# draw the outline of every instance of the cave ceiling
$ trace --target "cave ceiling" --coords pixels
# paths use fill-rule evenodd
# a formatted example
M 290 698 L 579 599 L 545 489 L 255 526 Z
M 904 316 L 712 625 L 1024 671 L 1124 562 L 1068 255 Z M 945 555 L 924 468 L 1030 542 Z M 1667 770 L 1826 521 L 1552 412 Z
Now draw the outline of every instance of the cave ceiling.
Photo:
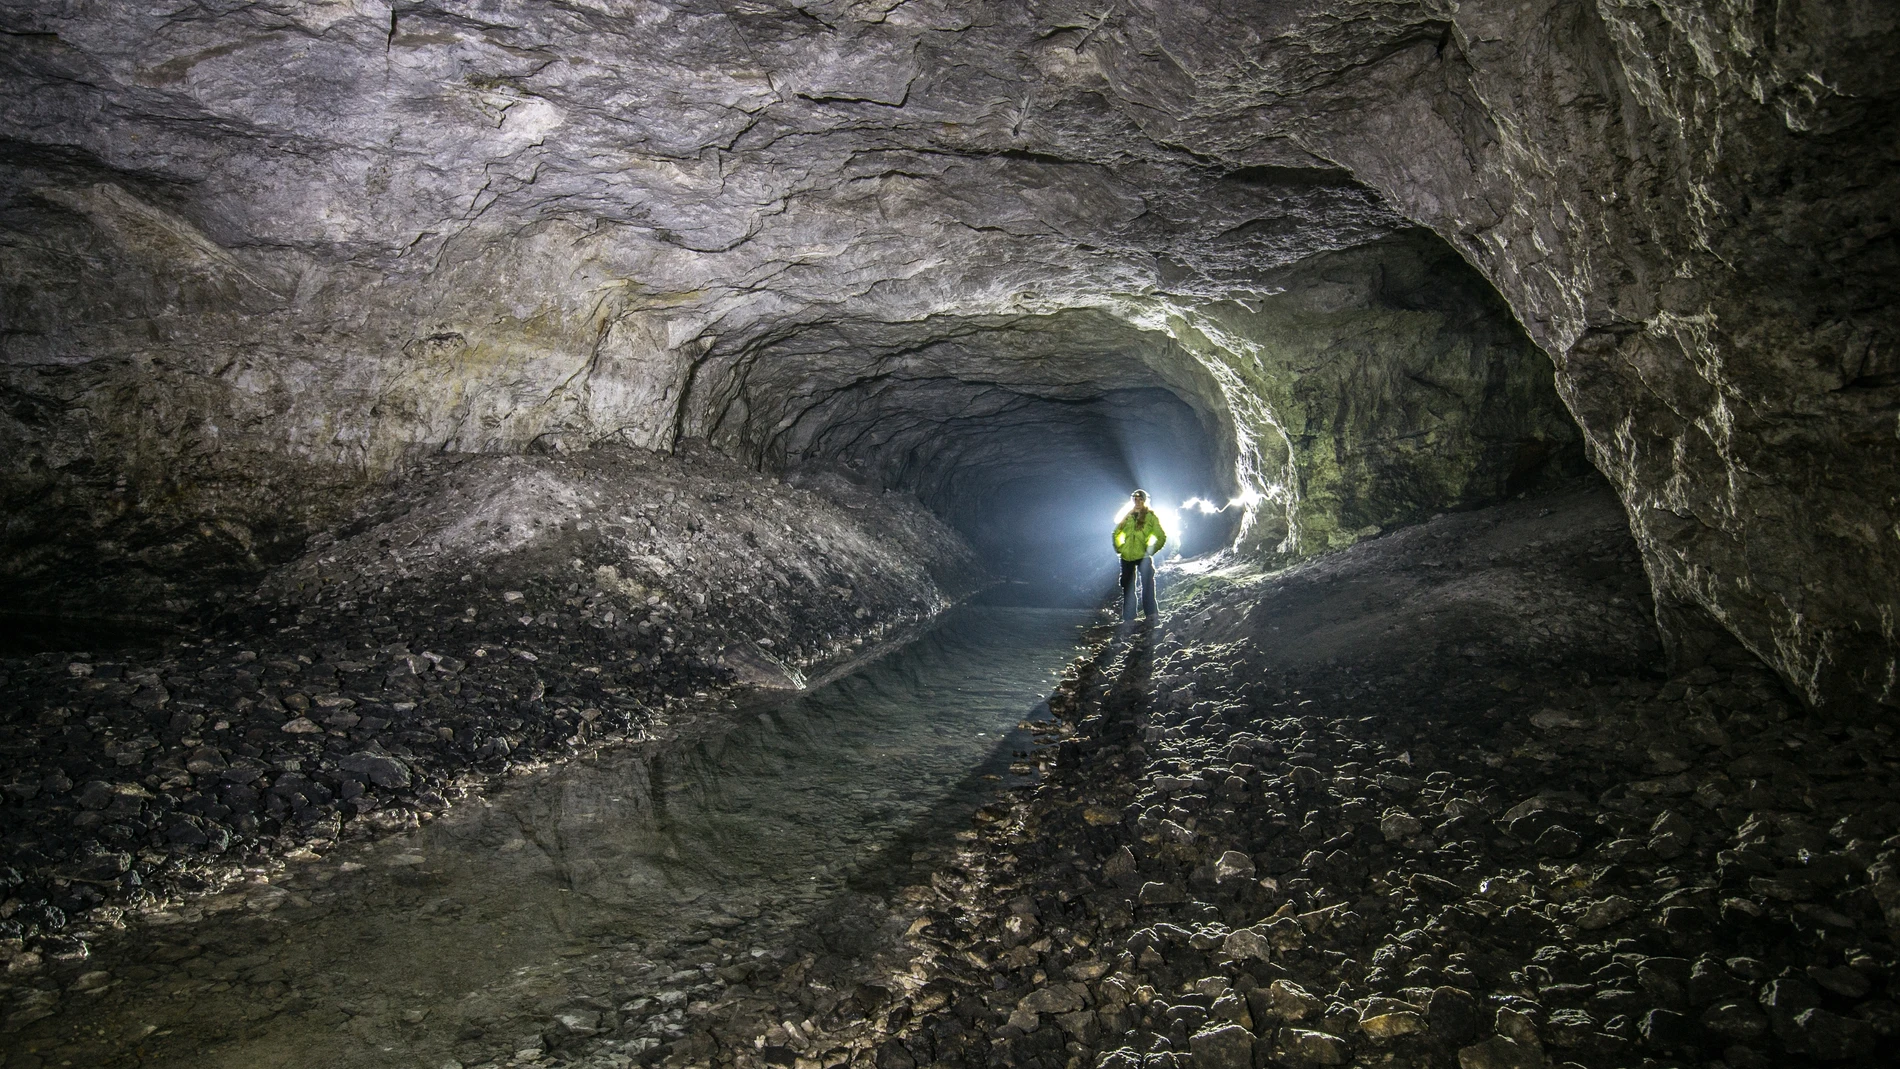
M 900 2 L 122 3 L 5 2 L 0 222 L 4 227 L 6 446 L 20 456 L 8 493 L 71 505 L 128 473 L 200 472 L 254 512 L 295 513 L 287 486 L 332 498 L 344 471 L 388 471 L 417 450 L 502 450 L 611 437 L 664 449 L 683 436 L 711 437 L 761 463 L 873 440 L 889 415 L 1051 414 L 1166 395 L 1193 413 L 1237 483 L 1280 495 L 1279 546 L 1324 517 L 1302 516 L 1296 375 L 1273 370 L 1288 333 L 1378 291 L 1376 264 L 1334 283 L 1326 266 L 1429 230 L 1475 270 L 1554 366 L 1556 389 L 1630 512 L 1676 652 L 1692 656 L 1698 632 L 1735 635 L 1814 702 L 1888 700 L 1896 683 L 1891 593 L 1900 588 L 1893 243 L 1896 15 L 1874 0 L 1743 8 L 1700 0 Z M 956 441 L 1005 441 L 1006 418 Z

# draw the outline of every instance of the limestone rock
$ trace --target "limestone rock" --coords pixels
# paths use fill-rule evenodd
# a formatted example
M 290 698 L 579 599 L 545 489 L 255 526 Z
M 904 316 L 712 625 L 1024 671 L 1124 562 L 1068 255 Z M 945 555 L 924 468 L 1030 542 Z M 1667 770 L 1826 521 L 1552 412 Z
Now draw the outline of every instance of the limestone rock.
M 1143 905 L 1164 905 L 1185 901 L 1186 896 L 1184 890 L 1177 885 L 1155 881 L 1150 881 L 1142 885 L 1138 893 L 1138 902 Z
M 1275 1034 L 1272 1057 L 1279 1063 L 1292 1066 L 1343 1065 L 1351 1060 L 1351 1047 L 1345 1040 L 1329 1033 L 1308 1029 L 1284 1027 Z
M 1628 919 L 1638 913 L 1638 908 L 1634 902 L 1623 896 L 1614 895 L 1591 903 L 1580 912 L 1577 919 L 1578 927 L 1591 931 L 1599 930 Z
M 1207 1069 L 1252 1069 L 1255 1036 L 1237 1023 L 1201 1030 L 1189 1038 L 1195 1066 Z
M 1074 1012 L 1083 1008 L 1087 1001 L 1087 987 L 1079 983 L 1057 983 L 1035 990 L 1019 1001 L 1018 1006 L 1019 1010 L 1035 1013 L 1061 1014 Z
M 1825 1061 L 1848 1061 L 1867 1057 L 1873 1052 L 1876 1041 L 1874 1031 L 1866 1022 L 1844 1017 L 1824 1009 L 1816 1008 L 1804 1011 L 1795 1019 L 1795 1027 L 1807 1052 L 1817 1059 Z
M 1434 1034 L 1454 1043 L 1473 1038 L 1479 1031 L 1479 1004 L 1471 994 L 1460 989 L 1442 985 L 1433 991 L 1427 1004 L 1426 1014 L 1431 1030 Z
M 1222 951 L 1229 957 L 1237 960 L 1246 959 L 1269 961 L 1272 956 L 1272 947 L 1270 941 L 1259 932 L 1253 929 L 1236 929 L 1227 935 L 1221 946 Z
M 1424 1031 L 1425 1019 L 1415 1012 L 1400 1011 L 1361 1018 L 1359 1028 L 1374 1039 L 1389 1039 Z
M 1297 984 L 1283 980 L 1274 980 L 1268 986 L 1248 995 L 1256 1019 L 1277 1019 L 1291 1021 L 1305 1020 L 1319 1013 L 1323 1007 L 1320 1001 Z
M 1235 880 L 1252 880 L 1255 874 L 1255 866 L 1251 857 L 1239 851 L 1227 850 L 1215 861 L 1215 876 L 1217 881 L 1224 882 Z
M 1387 842 L 1396 842 L 1416 836 L 1423 828 L 1422 822 L 1401 810 L 1391 809 L 1384 814 L 1379 823 L 1380 830 Z
M 359 774 L 378 786 L 394 788 L 409 786 L 411 777 L 408 769 L 400 760 L 384 755 L 359 752 L 345 757 L 339 761 L 339 766 L 348 772 Z

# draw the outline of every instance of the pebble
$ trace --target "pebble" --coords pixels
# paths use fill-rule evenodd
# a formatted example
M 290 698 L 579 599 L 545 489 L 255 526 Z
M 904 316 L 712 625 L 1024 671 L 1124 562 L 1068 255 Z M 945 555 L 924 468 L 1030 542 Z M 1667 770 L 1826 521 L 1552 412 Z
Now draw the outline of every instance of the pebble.
M 1461 1048 L 1457 1052 L 1459 1069 L 1544 1069 L 1545 1061 L 1541 1052 L 1503 1036 L 1494 1036 L 1482 1042 Z
M 1424 826 L 1422 822 L 1401 810 L 1393 809 L 1387 811 L 1379 823 L 1379 829 L 1387 842 L 1398 842 L 1415 837 L 1422 831 Z
M 1197 1031 L 1190 1039 L 1190 1048 L 1196 1069 L 1252 1069 L 1255 1035 L 1236 1023 Z
M 1265 962 L 1272 960 L 1271 944 L 1268 938 L 1255 929 L 1238 929 L 1228 934 L 1222 943 L 1222 950 L 1230 959 L 1252 959 Z
M 1288 1026 L 1277 1031 L 1271 1057 L 1278 1062 L 1293 1065 L 1343 1065 L 1351 1060 L 1351 1046 L 1340 1037 L 1325 1032 Z
M 1613 895 L 1601 900 L 1590 903 L 1577 918 L 1578 927 L 1587 931 L 1594 931 L 1606 928 L 1636 915 L 1639 909 L 1633 901 L 1623 896 Z
M 1183 889 L 1172 884 L 1155 881 L 1150 881 L 1142 885 L 1138 893 L 1138 902 L 1142 905 L 1166 905 L 1179 903 L 1187 900 Z
M 1377 1039 L 1389 1039 L 1421 1032 L 1425 1027 L 1424 1019 L 1418 1014 L 1413 1012 L 1395 1012 L 1363 1018 L 1358 1025 L 1367 1035 Z
M 1254 860 L 1248 855 L 1237 850 L 1229 850 L 1222 853 L 1215 863 L 1215 878 L 1222 882 L 1239 879 L 1253 880 L 1256 870 Z
M 1261 1010 L 1260 1016 L 1292 1021 L 1301 1021 L 1317 1015 L 1323 1007 L 1321 1001 L 1292 981 L 1275 979 L 1265 989 L 1264 997 L 1257 1001 L 1250 998 Z

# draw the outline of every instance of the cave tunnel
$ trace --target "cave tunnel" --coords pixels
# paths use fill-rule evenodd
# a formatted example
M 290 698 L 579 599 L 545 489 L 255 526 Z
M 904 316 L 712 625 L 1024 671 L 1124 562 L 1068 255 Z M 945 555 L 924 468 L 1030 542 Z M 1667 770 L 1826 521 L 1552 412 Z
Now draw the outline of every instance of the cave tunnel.
M 1900 1044 L 1900 671 L 1898 291 L 1900 22 L 1880 4 L 1050 0 L 645 0 L 0 4 L 0 1067 L 159 1065 L 1180 1069 L 1890 1065 Z M 1140 486 L 1167 523 L 1158 619 L 1121 620 L 1109 530 Z
M 1154 499 L 1178 529 L 1174 552 L 1194 554 L 1223 550 L 1233 537 L 1236 514 L 1176 518 L 1182 503 L 1195 499 L 1225 502 L 1237 494 L 1233 422 L 1210 375 L 1164 334 L 1137 329 L 1100 311 L 1078 310 L 1043 316 L 964 318 L 915 324 L 836 324 L 753 348 L 724 373 L 738 382 L 730 408 L 707 426 L 710 440 L 759 464 L 814 479 L 822 472 L 912 494 L 970 541 L 983 565 L 1009 585 L 1001 594 L 1041 601 L 1097 602 L 1114 581 L 1106 531 L 1133 489 L 1152 484 Z

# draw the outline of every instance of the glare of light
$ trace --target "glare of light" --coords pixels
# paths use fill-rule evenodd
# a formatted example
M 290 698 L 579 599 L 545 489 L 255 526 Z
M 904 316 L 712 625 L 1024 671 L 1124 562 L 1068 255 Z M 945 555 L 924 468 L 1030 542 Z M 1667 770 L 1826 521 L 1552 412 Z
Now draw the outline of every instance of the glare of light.
M 1153 504 L 1151 499 L 1149 510 L 1157 515 L 1168 540 L 1159 556 L 1163 555 L 1170 551 L 1178 552 L 1183 530 L 1176 512 L 1167 508 Z M 1115 515 L 1114 524 L 1118 525 L 1133 509 L 1132 499 L 1124 502 Z
M 1231 508 L 1249 508 L 1265 500 L 1265 496 L 1254 490 L 1249 489 L 1224 504 L 1218 505 L 1204 498 L 1198 497 L 1192 498 L 1182 504 L 1182 509 L 1193 509 L 1205 515 L 1212 515 L 1224 512 Z

